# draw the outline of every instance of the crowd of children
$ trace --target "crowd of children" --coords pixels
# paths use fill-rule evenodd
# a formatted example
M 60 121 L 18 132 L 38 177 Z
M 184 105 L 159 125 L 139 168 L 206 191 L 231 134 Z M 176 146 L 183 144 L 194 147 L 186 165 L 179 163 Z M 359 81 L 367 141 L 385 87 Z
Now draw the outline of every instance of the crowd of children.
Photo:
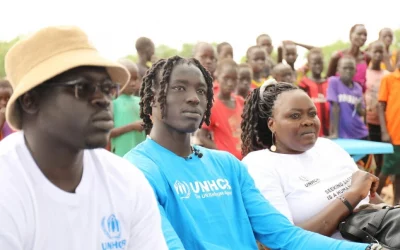
M 278 57 L 276 62 L 271 56 L 274 49 L 270 35 L 262 34 L 255 39 L 256 45 L 249 47 L 246 54 L 246 62 L 238 65 L 233 59 L 234 48 L 227 42 L 219 43 L 216 49 L 210 43 L 200 42 L 194 48 L 193 55 L 214 77 L 214 105 L 211 112 L 211 123 L 200 128 L 192 137 L 192 142 L 205 147 L 228 151 L 241 160 L 241 123 L 244 100 L 252 90 L 261 86 L 265 81 L 272 79 L 297 85 L 309 95 L 315 104 L 321 124 L 319 135 L 331 138 L 345 138 L 392 142 L 396 147 L 400 142 L 395 140 L 398 127 L 396 108 L 392 108 L 396 103 L 393 98 L 396 85 L 392 83 L 397 81 L 399 52 L 390 50 L 393 40 L 393 31 L 387 27 L 380 31 L 378 40 L 370 44 L 365 52 L 361 50 L 367 40 L 367 31 L 363 24 L 353 25 L 350 31 L 350 48 L 337 52 L 331 57 L 326 76 L 323 75 L 324 67 L 324 56 L 320 48 L 285 40 L 278 48 Z M 129 150 L 145 140 L 147 131 L 143 131 L 142 122 L 139 116 L 139 91 L 141 84 L 141 79 L 156 60 L 154 43 L 149 38 L 141 37 L 135 42 L 139 60 L 136 64 L 127 59 L 122 59 L 118 62 L 126 67 L 132 76 L 126 87 L 120 90 L 119 97 L 113 102 L 115 127 L 111 132 L 109 150 L 120 156 L 125 155 Z M 0 82 L 0 140 L 12 132 L 5 119 L 5 107 L 12 90 L 6 79 Z M 376 168 L 375 173 L 383 179 L 388 175 L 400 173 L 400 162 L 390 163 L 398 166 L 388 172 L 380 170 L 384 164 L 383 155 L 375 155 Z M 309 49 L 306 65 L 298 69 L 294 67 L 297 57 L 297 45 Z M 400 200 L 400 188 L 396 177 L 395 182 L 396 200 Z M 381 87 L 381 82 L 386 83 Z

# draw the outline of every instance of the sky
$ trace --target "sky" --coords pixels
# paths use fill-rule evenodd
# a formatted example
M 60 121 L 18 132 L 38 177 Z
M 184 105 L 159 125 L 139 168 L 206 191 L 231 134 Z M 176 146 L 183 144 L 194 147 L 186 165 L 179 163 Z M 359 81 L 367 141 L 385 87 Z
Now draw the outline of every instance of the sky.
M 347 41 L 351 26 L 357 23 L 365 24 L 369 33 L 367 42 L 375 41 L 379 31 L 382 27 L 400 28 L 400 19 L 395 18 L 399 13 L 399 0 L 337 0 L 333 1 L 321 0 L 248 0 L 244 1 L 234 0 L 125 0 L 70 0 L 66 1 L 54 0 L 2 0 L 0 20 L 0 40 L 10 40 L 16 36 L 28 34 L 46 26 L 57 25 L 77 25 L 87 32 L 91 40 L 103 55 L 111 59 L 117 59 L 127 55 L 136 53 L 134 45 L 137 38 L 144 36 L 151 38 L 156 45 L 163 44 L 179 49 L 183 43 L 194 43 L 199 41 L 216 42 L 227 41 L 233 45 L 235 59 L 239 60 L 245 53 L 248 47 L 254 45 L 256 38 L 259 34 L 266 33 L 271 36 L 276 48 L 282 40 L 291 40 L 317 46 L 322 46 L 340 39 Z

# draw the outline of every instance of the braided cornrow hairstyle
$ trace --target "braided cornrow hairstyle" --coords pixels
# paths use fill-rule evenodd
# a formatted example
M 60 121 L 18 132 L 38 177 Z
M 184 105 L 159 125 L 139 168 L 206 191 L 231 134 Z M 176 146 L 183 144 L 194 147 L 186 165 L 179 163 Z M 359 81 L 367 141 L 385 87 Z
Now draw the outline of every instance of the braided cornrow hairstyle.
M 246 99 L 242 117 L 241 127 L 242 131 L 241 137 L 242 143 L 242 155 L 244 156 L 253 151 L 269 148 L 271 146 L 272 138 L 272 133 L 267 124 L 269 118 L 272 117 L 272 113 L 276 99 L 281 93 L 298 89 L 298 87 L 288 83 L 278 82 L 280 83 L 273 83 L 265 87 L 261 98 L 260 91 L 263 87 L 253 90 Z
M 162 114 L 162 118 L 164 118 L 166 114 L 166 99 L 169 81 L 172 71 L 176 65 L 187 64 L 191 64 L 199 68 L 205 79 L 207 86 L 207 107 L 202 121 L 199 127 L 201 127 L 204 121 L 208 126 L 210 123 L 211 110 L 213 103 L 213 79 L 208 71 L 201 65 L 199 61 L 193 58 L 183 58 L 178 56 L 174 56 L 167 59 L 162 59 L 155 63 L 146 73 L 142 80 L 142 83 L 139 94 L 141 98 L 140 101 L 140 116 L 143 120 L 143 126 L 145 130 L 149 131 L 153 125 L 150 117 L 152 113 L 152 105 L 156 100 L 160 105 Z M 155 90 L 158 89 L 158 97 L 155 101 Z

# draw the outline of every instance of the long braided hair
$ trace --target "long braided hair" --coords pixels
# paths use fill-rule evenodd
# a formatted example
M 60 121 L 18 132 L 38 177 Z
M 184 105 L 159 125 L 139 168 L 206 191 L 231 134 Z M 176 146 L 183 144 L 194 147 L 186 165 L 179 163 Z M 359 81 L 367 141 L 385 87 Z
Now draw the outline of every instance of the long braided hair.
M 266 86 L 262 86 L 252 91 L 246 99 L 242 117 L 241 127 L 242 131 L 241 137 L 242 143 L 242 155 L 245 156 L 250 152 L 271 147 L 272 137 L 272 133 L 267 124 L 269 118 L 272 117 L 273 108 L 276 100 L 279 95 L 284 92 L 298 89 L 298 87 L 288 83 L 278 82 L 280 83 L 272 83 Z
M 175 66 L 183 64 L 194 65 L 200 70 L 207 84 L 207 106 L 203 120 L 200 125 L 201 126 L 204 121 L 208 126 L 210 123 L 211 110 L 213 103 L 213 79 L 208 71 L 201 65 L 199 61 L 193 58 L 183 58 L 178 56 L 174 56 L 167 59 L 162 59 L 155 63 L 146 73 L 142 80 L 142 84 L 140 90 L 140 116 L 143 120 L 143 126 L 146 131 L 149 131 L 153 125 L 150 117 L 152 114 L 152 104 L 156 101 L 160 104 L 162 114 L 162 118 L 164 118 L 166 114 L 166 97 L 171 74 Z M 155 98 L 155 92 L 157 88 L 159 89 L 157 101 Z

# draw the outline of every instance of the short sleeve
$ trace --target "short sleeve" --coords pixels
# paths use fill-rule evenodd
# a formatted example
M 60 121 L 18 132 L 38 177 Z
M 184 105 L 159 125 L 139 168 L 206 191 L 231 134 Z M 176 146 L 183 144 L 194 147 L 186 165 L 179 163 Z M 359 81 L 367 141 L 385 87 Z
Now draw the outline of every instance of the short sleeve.
M 388 75 L 382 78 L 380 87 L 379 91 L 378 100 L 382 102 L 387 102 L 389 94 L 389 90 L 388 81 L 389 76 Z
M 338 102 L 337 84 L 337 82 L 334 77 L 330 77 L 328 81 L 327 96 L 327 100 L 330 102 Z

